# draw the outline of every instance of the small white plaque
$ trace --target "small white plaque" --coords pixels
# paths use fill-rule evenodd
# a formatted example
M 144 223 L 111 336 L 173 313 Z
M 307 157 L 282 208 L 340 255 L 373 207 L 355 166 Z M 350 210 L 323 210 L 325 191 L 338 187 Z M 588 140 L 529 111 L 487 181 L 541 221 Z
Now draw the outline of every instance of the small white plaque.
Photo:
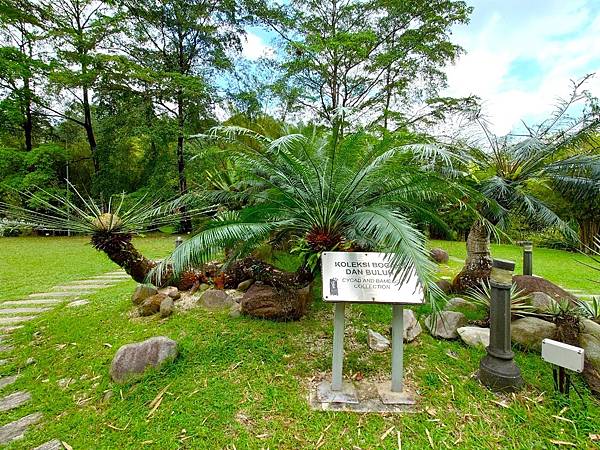
M 422 304 L 424 295 L 422 286 L 414 270 L 401 282 L 395 278 L 395 272 L 391 266 L 391 260 L 395 254 L 387 253 L 363 252 L 324 252 L 322 259 L 323 297 L 325 301 L 334 302 L 380 303 L 399 304 Z
M 542 342 L 542 359 L 552 364 L 559 366 L 578 372 L 582 372 L 584 368 L 584 349 L 557 341 L 550 339 L 544 339 Z

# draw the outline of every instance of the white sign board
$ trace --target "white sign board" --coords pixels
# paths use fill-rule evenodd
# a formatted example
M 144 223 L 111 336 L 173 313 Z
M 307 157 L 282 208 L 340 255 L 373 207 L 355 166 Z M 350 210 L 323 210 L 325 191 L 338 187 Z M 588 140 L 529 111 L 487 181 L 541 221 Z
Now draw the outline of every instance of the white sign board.
M 423 289 L 415 272 L 401 283 L 400 281 L 395 279 L 395 273 L 391 266 L 391 259 L 394 255 L 389 253 L 359 252 L 323 252 L 322 259 L 323 296 L 325 301 L 334 302 L 387 303 L 396 304 L 418 304 L 423 303 Z
M 579 347 L 574 346 L 550 339 L 544 339 L 542 342 L 542 358 L 549 363 L 575 371 L 581 373 L 584 368 L 584 349 Z

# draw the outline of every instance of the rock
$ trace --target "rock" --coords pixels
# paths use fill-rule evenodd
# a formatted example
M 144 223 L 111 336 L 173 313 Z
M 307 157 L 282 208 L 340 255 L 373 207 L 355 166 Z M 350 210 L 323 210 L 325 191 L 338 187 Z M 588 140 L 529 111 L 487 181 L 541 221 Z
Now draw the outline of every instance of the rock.
M 160 293 L 168 296 L 174 300 L 178 300 L 181 296 L 177 287 L 173 286 L 168 286 L 158 290 L 158 293 Z
M 369 329 L 368 332 L 368 338 L 367 340 L 369 348 L 375 351 L 381 352 L 389 349 L 390 345 L 390 341 L 385 337 L 379 333 Z
M 254 282 L 254 280 L 252 279 L 247 279 L 247 280 L 240 282 L 237 287 L 237 290 L 244 292 L 247 291 Z
M 600 324 L 597 323 L 589 319 L 582 319 L 580 323 L 581 329 L 580 333 L 585 333 L 590 334 L 594 336 L 599 339 L 600 339 Z
M 23 438 L 23 437 L 29 426 L 34 425 L 42 419 L 42 413 L 33 413 L 16 420 L 0 427 L 0 444 L 5 444 L 15 440 Z
M 164 318 L 169 316 L 172 314 L 174 307 L 174 300 L 173 298 L 169 296 L 162 300 L 159 310 L 160 313 L 160 317 Z
M 454 339 L 458 338 L 457 328 L 464 326 L 467 322 L 466 317 L 461 312 L 447 311 L 443 311 L 436 316 L 435 318 L 433 314 L 425 318 L 425 324 L 432 336 L 447 339 Z
M 163 294 L 156 294 L 147 298 L 139 305 L 138 309 L 141 316 L 149 316 L 158 313 L 160 309 L 161 304 L 163 300 L 170 297 Z
M 513 283 L 516 285 L 517 289 L 523 291 L 523 293 L 527 295 L 536 292 L 542 292 L 548 295 L 554 300 L 567 299 L 573 303 L 577 300 L 576 297 L 553 283 L 543 278 L 534 276 L 522 275 L 513 275 Z
M 588 333 L 584 333 L 579 336 L 579 345 L 584 349 L 585 355 L 585 359 L 590 362 L 595 369 L 600 371 L 600 338 Z
M 241 316 L 241 305 L 238 303 L 234 303 L 231 307 L 229 312 L 229 316 L 232 318 L 237 318 Z
M 118 383 L 122 383 L 141 375 L 149 368 L 157 368 L 174 359 L 178 353 L 176 342 L 164 336 L 153 337 L 144 341 L 125 345 L 119 348 L 111 364 L 110 373 L 112 380 Z
M 201 283 L 203 284 L 200 284 L 197 290 L 197 293 L 201 293 L 209 289 L 210 289 L 210 285 L 206 283 Z
M 64 450 L 65 448 L 61 442 L 57 439 L 53 439 L 53 440 L 47 442 L 33 449 L 34 450 Z
M 511 333 L 512 341 L 526 347 L 532 348 L 537 350 L 541 349 L 541 344 L 542 340 L 548 338 L 553 339 L 556 331 L 556 325 L 554 324 L 535 317 L 526 317 L 512 322 L 511 327 Z
M 485 328 L 466 326 L 468 327 L 461 327 L 457 329 L 457 332 L 464 343 L 470 346 L 476 347 L 480 346 L 485 347 L 489 346 L 490 336 L 490 328 Z
M 547 294 L 543 292 L 533 292 L 529 295 L 531 300 L 531 304 L 537 311 L 541 312 L 545 312 L 549 311 L 556 302 Z
M 5 412 L 16 408 L 31 400 L 31 394 L 26 391 L 19 391 L 8 395 L 0 399 L 0 412 Z
M 228 294 L 222 290 L 213 289 L 209 289 L 204 291 L 200 297 L 200 301 L 203 306 L 210 309 L 221 309 L 228 308 L 232 306 L 234 302 L 232 298 Z
M 243 297 L 244 293 L 236 289 L 226 289 L 225 291 L 236 303 L 240 303 Z
M 403 340 L 406 342 L 412 342 L 422 332 L 422 328 L 417 319 L 413 310 L 404 308 L 403 313 L 403 323 L 404 327 L 403 334 Z
M 83 306 L 90 303 L 88 300 L 84 299 L 79 299 L 81 300 L 76 300 L 71 302 L 67 304 L 67 307 L 73 308 L 76 307 Z
M 440 290 L 446 294 L 450 293 L 452 289 L 452 284 L 447 280 L 443 280 L 443 279 L 435 282 L 435 283 L 440 289 Z
M 590 362 L 586 359 L 584 367 L 584 370 L 582 374 L 586 381 L 590 389 L 595 396 L 600 399 L 600 369 L 594 368 Z
M 430 255 L 431 259 L 438 263 L 447 263 L 449 259 L 449 255 L 448 252 L 440 248 L 432 248 L 430 251 Z
M 448 311 L 459 310 L 465 310 L 474 311 L 478 309 L 477 305 L 464 299 L 460 297 L 454 297 L 448 301 L 444 309 Z
M 296 320 L 304 316 L 312 300 L 312 293 L 311 284 L 301 289 L 283 290 L 279 290 L 271 286 L 260 283 L 254 283 L 244 294 L 242 298 L 241 305 L 242 314 L 258 318 L 280 321 Z
M 131 298 L 134 305 L 138 305 L 142 303 L 147 298 L 157 294 L 158 290 L 153 286 L 140 284 L 136 288 Z

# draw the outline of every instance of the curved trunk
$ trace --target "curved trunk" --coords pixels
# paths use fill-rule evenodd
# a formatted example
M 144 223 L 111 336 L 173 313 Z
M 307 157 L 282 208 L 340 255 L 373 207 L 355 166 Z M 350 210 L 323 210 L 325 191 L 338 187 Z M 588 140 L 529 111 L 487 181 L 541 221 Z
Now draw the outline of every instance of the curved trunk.
M 481 221 L 476 221 L 471 227 L 466 243 L 467 255 L 464 266 L 460 273 L 454 279 L 452 288 L 454 292 L 463 292 L 467 289 L 473 287 L 478 287 L 483 282 L 488 280 L 490 275 L 492 264 L 492 259 L 490 249 L 490 233 L 486 226 Z
M 269 299 L 269 307 L 266 309 L 264 299 L 256 297 L 256 302 L 249 301 L 246 308 L 247 315 L 275 320 L 297 320 L 305 314 L 308 306 L 308 300 L 311 295 L 310 290 L 305 289 L 314 279 L 314 274 L 304 266 L 299 267 L 296 272 L 286 272 L 254 257 L 248 257 L 233 263 L 223 270 L 220 265 L 210 263 L 196 269 L 188 270 L 175 279 L 169 271 L 162 278 L 160 286 L 174 286 L 181 290 L 189 290 L 202 283 L 212 280 L 218 287 L 235 289 L 240 282 L 250 279 L 261 282 L 274 288 L 276 294 Z M 92 243 L 95 248 L 102 251 L 114 262 L 125 270 L 137 283 L 146 283 L 150 272 L 158 263 L 145 257 L 133 246 L 131 235 L 107 233 L 97 233 L 92 236 Z

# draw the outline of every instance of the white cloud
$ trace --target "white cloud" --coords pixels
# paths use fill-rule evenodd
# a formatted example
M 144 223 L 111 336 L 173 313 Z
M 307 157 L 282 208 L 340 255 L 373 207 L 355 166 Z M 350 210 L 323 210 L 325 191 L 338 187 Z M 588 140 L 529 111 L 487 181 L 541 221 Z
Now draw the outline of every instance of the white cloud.
M 245 40 L 243 43 L 242 55 L 246 58 L 252 60 L 258 59 L 262 57 L 273 58 L 275 53 L 273 48 L 265 43 L 261 37 L 251 32 L 247 32 L 246 35 Z
M 525 10 L 520 0 L 509 0 L 502 2 L 489 2 L 477 0 L 471 24 L 455 29 L 454 40 L 468 51 L 452 66 L 447 69 L 449 87 L 445 94 L 456 96 L 478 95 L 483 99 L 485 111 L 496 133 L 505 134 L 520 123 L 521 119 L 538 120 L 547 116 L 558 98 L 568 96 L 571 79 L 578 79 L 590 72 L 600 72 L 600 56 L 594 49 L 600 48 L 600 16 L 583 0 L 558 1 L 544 0 L 527 1 Z M 588 88 L 596 95 L 600 95 L 600 73 L 590 81 Z

